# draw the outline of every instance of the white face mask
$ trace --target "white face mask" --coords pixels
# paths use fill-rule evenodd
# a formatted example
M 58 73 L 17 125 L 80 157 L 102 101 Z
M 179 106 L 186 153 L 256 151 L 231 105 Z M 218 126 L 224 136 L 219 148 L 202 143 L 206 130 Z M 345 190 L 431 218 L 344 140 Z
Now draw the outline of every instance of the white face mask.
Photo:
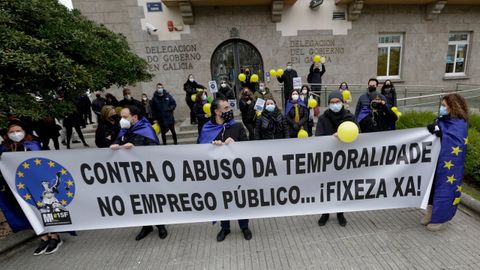
M 202 95 L 202 100 L 207 100 L 207 96 L 206 95 Z
M 340 103 L 332 103 L 330 104 L 329 105 L 329 109 L 334 112 L 336 112 L 334 113 L 340 112 L 341 108 L 342 110 L 343 105 Z
M 195 81 L 194 78 L 189 78 L 190 83 L 191 82 L 194 82 Z
M 15 142 L 19 142 L 24 139 L 25 135 L 25 133 L 20 131 L 14 131 L 16 132 L 9 133 L 8 136 L 10 139 L 11 140 Z
M 308 90 L 307 89 L 303 89 L 302 92 L 302 94 L 305 94 L 303 95 L 307 94 Z
M 292 95 L 292 99 L 293 101 L 297 101 L 299 97 L 298 95 Z
M 265 87 L 263 86 L 259 86 L 259 90 L 262 92 L 266 91 L 265 90 Z
M 122 118 L 119 123 L 121 128 L 124 129 L 129 129 L 131 126 L 131 122 L 124 118 Z
M 289 70 L 293 69 L 292 68 L 291 64 L 290 66 L 289 64 L 286 69 Z
M 228 86 L 224 83 L 222 83 L 221 86 L 223 88 L 224 88 Z
M 125 99 L 130 100 L 131 99 L 131 95 L 125 95 L 125 97 L 124 95 Z

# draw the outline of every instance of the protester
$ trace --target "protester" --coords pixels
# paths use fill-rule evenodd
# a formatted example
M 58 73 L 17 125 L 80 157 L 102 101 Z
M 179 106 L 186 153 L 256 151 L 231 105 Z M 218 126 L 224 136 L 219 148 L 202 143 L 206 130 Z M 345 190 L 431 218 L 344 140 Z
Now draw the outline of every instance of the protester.
M 272 98 L 267 98 L 265 102 L 265 108 L 260 116 L 256 121 L 256 126 L 254 130 L 254 140 L 262 140 L 277 139 L 290 138 L 289 134 L 288 125 L 284 116 L 276 105 L 276 103 Z
M 355 122 L 355 117 L 349 111 L 344 108 L 343 103 L 343 96 L 340 91 L 334 91 L 329 94 L 328 99 L 329 108 L 318 118 L 316 129 L 315 136 L 322 136 L 335 135 L 337 131 L 340 124 L 346 121 L 350 121 Z M 341 226 L 346 226 L 347 222 L 346 218 L 344 217 L 344 213 L 337 213 L 337 220 Z M 324 226 L 327 222 L 329 218 L 330 214 L 323 214 L 318 221 L 318 226 Z
M 89 94 L 85 93 L 80 97 L 78 107 L 77 107 L 82 117 L 82 128 L 85 128 L 87 124 L 93 124 L 92 117 L 92 103 L 90 99 Z
M 259 82 L 258 92 L 257 90 L 253 95 L 253 100 L 254 104 L 256 102 L 258 98 L 260 98 L 264 100 L 269 99 L 273 99 L 273 96 L 268 87 L 266 87 L 264 82 Z
M 108 148 L 113 142 L 116 139 L 120 129 L 119 125 L 120 117 L 116 112 L 114 106 L 107 105 L 102 108 L 95 135 L 95 143 L 98 148 Z
M 249 135 L 249 140 L 253 140 L 254 138 L 255 117 L 256 117 L 254 108 L 255 104 L 251 90 L 247 88 L 243 88 L 241 92 L 241 97 L 239 101 L 239 106 L 241 113 L 242 117 L 242 121 L 246 128 L 247 128 Z
M 426 226 L 429 231 L 439 231 L 444 229 L 446 225 L 455 215 L 461 194 L 465 162 L 468 140 L 468 125 L 469 111 L 467 101 L 461 96 L 455 93 L 443 96 L 439 112 L 439 115 L 434 124 L 428 126 L 429 131 L 441 138 L 441 148 L 428 203 L 427 212 L 421 223 Z
M 151 103 L 152 114 L 154 121 L 160 125 L 161 135 L 163 144 L 166 145 L 167 143 L 166 132 L 171 131 L 172 136 L 174 144 L 177 145 L 177 137 L 175 129 L 174 111 L 176 107 L 176 103 L 173 97 L 166 91 L 161 83 L 157 83 L 157 89 L 152 98 Z
M 246 76 L 246 80 L 242 82 L 241 83 L 241 87 L 250 89 L 250 91 L 255 92 L 256 92 L 257 88 L 257 83 L 251 81 L 251 76 L 253 75 L 249 67 L 244 67 L 242 73 L 244 73 Z
M 187 104 L 190 109 L 190 121 L 192 125 L 197 124 L 196 116 L 194 111 L 193 108 L 195 102 L 196 101 L 192 100 L 192 95 L 196 94 L 197 93 L 197 89 L 202 89 L 206 90 L 207 88 L 202 85 L 197 83 L 195 80 L 194 76 L 190 73 L 187 80 L 184 84 L 184 90 L 186 93 L 186 97 L 185 99 Z
M 355 112 L 355 116 L 358 118 L 359 115 L 361 110 L 365 108 L 369 109 L 370 103 L 370 93 L 376 92 L 378 85 L 378 80 L 374 78 L 370 78 L 368 82 L 368 88 L 367 92 L 361 95 L 358 100 Z M 382 94 L 382 100 L 386 100 L 384 96 Z
M 97 123 L 98 123 L 100 119 L 101 109 L 107 104 L 107 100 L 101 96 L 101 92 L 97 91 L 95 94 L 96 98 L 92 103 L 92 109 L 97 119 Z
M 304 104 L 308 105 L 308 100 L 314 97 L 311 95 L 311 91 L 309 86 L 305 84 L 306 85 L 302 85 L 302 87 L 300 90 L 300 94 L 299 99 L 304 102 Z M 312 136 L 312 131 L 314 124 L 314 109 L 312 108 L 308 108 L 309 110 L 309 118 L 307 127 L 306 131 L 308 132 L 309 136 Z
M 217 93 L 217 98 L 223 98 L 229 100 L 234 100 L 235 98 L 235 94 L 233 90 L 228 83 L 224 80 L 223 79 L 220 83 L 220 86 Z
M 288 100 L 286 105 L 285 114 L 289 129 L 289 133 L 291 138 L 297 138 L 299 130 L 308 130 L 309 113 L 310 113 L 305 103 L 300 99 L 298 90 L 294 90 L 291 92 L 291 96 Z
M 247 138 L 244 127 L 239 123 L 235 122 L 233 112 L 227 100 L 216 98 L 211 105 L 212 118 L 204 126 L 198 140 L 198 143 L 203 144 L 212 144 L 220 146 L 225 145 L 239 141 L 246 141 Z M 224 241 L 226 237 L 230 232 L 230 221 L 221 221 L 221 229 L 217 236 L 217 241 L 219 242 Z M 248 227 L 249 221 L 248 219 L 237 220 L 241 229 L 245 240 L 250 240 L 252 237 L 252 233 Z
M 358 118 L 360 129 L 362 133 L 375 132 L 391 130 L 391 127 L 395 125 L 395 123 L 398 119 L 397 115 L 387 106 L 384 100 L 382 100 L 380 93 L 374 92 L 370 94 L 370 106 L 369 110 L 364 109 L 360 114 Z
M 349 87 L 347 83 L 346 82 L 342 82 L 339 86 L 338 90 L 341 92 L 344 98 L 344 108 L 345 106 L 348 110 L 349 105 L 347 104 L 350 104 L 352 100 L 351 92 L 349 91 Z M 344 91 L 347 91 L 351 93 L 348 95 L 348 99 L 345 99 L 345 96 Z
M 126 105 L 126 107 L 122 109 L 121 113 L 120 126 L 121 129 L 115 141 L 110 147 L 112 150 L 125 149 L 131 149 L 137 146 L 158 145 L 159 141 L 157 135 L 148 121 L 142 114 L 142 111 L 136 106 L 130 105 Z M 153 231 L 153 226 L 143 226 L 141 230 L 137 235 L 135 239 L 138 241 L 144 238 Z M 165 225 L 156 225 L 158 229 L 160 238 L 162 239 L 166 238 L 168 234 Z
M 311 86 L 312 91 L 319 95 L 322 87 L 322 77 L 326 71 L 325 66 L 323 63 L 316 62 L 318 63 L 313 63 L 310 67 L 308 76 L 307 77 L 307 82 L 312 85 Z
M 283 89 L 284 97 L 285 105 L 290 98 L 293 90 L 293 78 L 298 77 L 298 73 L 294 70 L 291 62 L 288 62 L 287 65 L 286 69 L 282 75 L 277 77 L 278 82 L 283 83 Z
M 61 126 L 57 125 L 54 118 L 49 116 L 44 118 L 39 121 L 33 123 L 34 130 L 40 139 L 42 147 L 41 146 L 42 150 L 50 150 L 49 144 L 51 139 L 53 141 L 54 147 L 58 151 L 60 148 L 59 141 Z
M 153 119 L 151 107 L 151 101 L 148 97 L 146 93 L 144 93 L 143 92 L 141 101 L 143 108 L 144 113 L 145 111 L 145 116 L 150 123 L 153 123 Z
M 208 94 L 207 91 L 201 90 L 199 90 L 196 95 L 196 101 L 195 99 L 194 109 L 196 116 L 197 122 L 197 126 L 198 134 L 200 135 L 202 129 L 204 124 L 209 121 L 210 116 L 206 113 L 205 112 L 203 108 L 206 103 L 208 103 L 207 98 Z
M 131 90 L 127 88 L 126 87 L 123 91 L 123 95 L 124 99 L 123 99 L 118 102 L 118 106 L 122 107 L 123 108 L 129 105 L 137 106 L 141 111 L 144 116 L 145 112 L 143 106 L 141 102 L 133 98 L 132 95 Z
M 110 105 L 116 108 L 116 107 L 120 106 L 117 104 L 119 103 L 116 97 L 110 93 L 108 93 L 105 95 L 106 103 L 105 105 Z
M 63 119 L 63 126 L 65 127 L 66 131 L 66 143 L 67 149 L 70 149 L 70 141 L 72 137 L 72 132 L 74 128 L 75 130 L 78 135 L 84 146 L 88 147 L 89 146 L 86 142 L 81 129 L 81 126 L 84 122 L 84 120 L 79 112 L 77 112 L 81 110 L 81 106 L 79 106 L 80 99 L 79 101 L 78 97 L 74 102 L 76 105 L 77 110 L 72 112 Z
M 390 80 L 386 80 L 383 85 L 381 89 L 381 93 L 384 97 L 385 96 L 387 104 L 391 107 L 397 107 L 397 96 L 395 88 L 393 84 Z

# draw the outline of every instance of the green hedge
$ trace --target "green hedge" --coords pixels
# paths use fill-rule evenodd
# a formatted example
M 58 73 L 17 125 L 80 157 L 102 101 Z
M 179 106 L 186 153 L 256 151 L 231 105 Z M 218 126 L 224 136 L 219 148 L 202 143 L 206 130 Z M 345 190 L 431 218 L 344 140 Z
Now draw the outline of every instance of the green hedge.
M 480 184 L 480 115 L 472 114 L 469 120 L 469 130 L 467 152 L 466 160 L 465 165 L 465 175 L 467 178 L 475 180 L 476 182 Z M 402 115 L 397 123 L 397 129 L 402 129 L 420 127 L 425 127 L 429 124 L 433 123 L 436 117 L 436 114 L 432 112 L 419 112 L 414 111 L 410 112 L 406 112 Z

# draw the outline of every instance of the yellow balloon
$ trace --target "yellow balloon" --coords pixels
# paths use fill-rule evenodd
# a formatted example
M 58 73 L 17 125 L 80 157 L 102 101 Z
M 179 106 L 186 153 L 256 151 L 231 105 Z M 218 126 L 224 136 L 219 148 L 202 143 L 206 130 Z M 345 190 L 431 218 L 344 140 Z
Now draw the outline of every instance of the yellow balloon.
M 321 56 L 320 55 L 316 55 L 313 57 L 313 61 L 316 63 L 320 62 L 321 60 Z
M 277 75 L 275 70 L 273 69 L 272 69 L 269 71 L 270 75 L 270 76 L 275 77 Z
M 351 121 L 346 121 L 341 124 L 338 128 L 337 133 L 338 137 L 341 141 L 345 143 L 349 143 L 353 142 L 358 138 L 359 132 L 358 126 L 353 122 Z
M 308 132 L 303 129 L 301 129 L 298 133 L 297 137 L 300 138 L 308 138 Z
M 244 82 L 246 79 L 246 75 L 244 73 L 240 73 L 238 76 L 239 81 Z
M 394 106 L 391 108 L 392 111 L 396 113 L 397 111 L 398 113 L 398 108 Z
M 342 94 L 344 101 L 350 100 L 351 96 L 351 94 L 349 90 L 343 90 Z
M 160 133 L 161 129 L 160 130 L 160 125 L 157 123 L 156 123 L 152 125 L 152 127 L 157 135 Z
M 259 78 L 257 74 L 253 74 L 250 78 L 250 82 L 254 82 L 252 83 L 258 82 Z
M 209 103 L 205 103 L 203 106 L 203 110 L 207 115 L 211 115 L 211 104 Z
M 196 94 L 192 94 L 191 97 L 191 99 L 194 103 L 196 100 Z
M 312 98 L 311 97 L 308 101 L 308 106 L 309 108 L 313 108 L 317 107 L 318 103 L 316 99 Z
M 263 111 L 256 111 L 256 115 L 257 117 L 261 116 L 262 112 Z
M 278 69 L 276 72 L 277 77 L 280 77 L 284 74 L 284 70 L 282 69 Z

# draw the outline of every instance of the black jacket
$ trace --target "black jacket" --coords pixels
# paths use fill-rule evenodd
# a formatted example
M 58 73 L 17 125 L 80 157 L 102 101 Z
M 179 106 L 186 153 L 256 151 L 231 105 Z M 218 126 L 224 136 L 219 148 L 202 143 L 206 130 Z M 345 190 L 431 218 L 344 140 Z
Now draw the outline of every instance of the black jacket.
M 397 104 L 397 97 L 395 88 L 391 88 L 390 91 L 387 92 L 385 89 L 381 90 L 381 94 L 385 96 L 387 104 L 388 104 L 392 107 L 395 106 L 396 108 Z
M 98 124 L 98 126 L 95 133 L 95 143 L 98 148 L 108 148 L 113 142 L 116 138 L 120 129 L 120 128 L 117 124 L 106 121 L 100 120 Z
M 191 99 L 191 95 L 196 94 L 197 94 L 197 88 L 204 89 L 206 89 L 206 87 L 202 85 L 197 83 L 196 81 L 192 82 L 189 81 L 191 80 L 187 80 L 184 84 L 184 90 L 186 93 L 186 101 L 190 103 L 194 103 L 193 102 Z
M 248 141 L 248 138 L 246 134 L 245 129 L 241 123 L 238 122 L 226 128 L 219 133 L 215 139 L 216 140 L 220 140 L 224 143 L 226 139 L 230 137 L 231 138 L 235 141 Z
M 308 108 L 304 107 L 305 106 L 298 105 L 299 111 L 300 120 L 298 124 L 294 122 L 295 114 L 295 107 L 292 106 L 292 107 L 289 112 L 287 112 L 286 116 L 286 120 L 288 124 L 290 135 L 290 137 L 296 137 L 301 128 L 303 127 L 303 129 L 307 131 L 308 127 L 309 113 L 310 113 Z
M 99 115 L 101 111 L 102 107 L 106 105 L 107 101 L 105 98 L 101 97 L 95 99 L 92 104 L 92 109 L 94 113 Z
M 340 124 L 346 121 L 350 121 L 355 122 L 355 118 L 353 114 L 351 114 L 349 110 L 342 108 L 341 112 L 335 113 L 329 109 L 324 112 L 318 119 L 316 129 L 315 136 L 319 136 L 332 135 L 336 133 Z
M 169 93 L 165 91 L 163 95 L 160 95 L 157 91 L 151 100 L 151 104 L 152 116 L 154 120 L 158 121 L 160 125 L 170 125 L 175 123 L 174 115 L 174 111 L 176 107 L 176 103 L 172 96 Z
M 117 137 L 113 143 L 114 144 L 116 144 L 123 145 L 127 143 L 131 143 L 136 146 L 154 145 L 158 145 L 159 144 L 155 141 L 147 137 L 133 133 L 131 130 L 127 130 L 127 132 L 123 135 L 125 136 Z
M 370 114 L 361 120 L 359 124 L 362 133 L 375 132 L 385 131 L 390 130 L 397 120 L 398 119 L 395 113 L 384 104 L 380 109 L 375 112 L 370 112 Z
M 283 75 L 281 77 L 277 77 L 278 82 L 283 83 L 283 88 L 285 101 L 289 99 L 293 90 L 293 78 L 298 77 L 298 76 L 297 72 L 293 69 L 289 71 L 287 70 L 285 70 Z
M 236 99 L 235 98 L 235 94 L 232 88 L 231 88 L 227 85 L 228 86 L 224 88 L 220 87 L 217 94 L 217 98 L 224 98 L 228 100 Z
M 321 70 L 314 69 L 314 64 L 312 64 L 310 68 L 310 71 L 307 77 L 307 81 L 308 83 L 321 84 L 322 82 L 322 77 L 326 70 L 324 64 L 321 64 Z M 312 85 L 311 88 L 312 91 L 320 91 L 321 89 L 321 85 Z
M 254 108 L 255 104 L 254 100 L 252 99 L 250 104 L 247 104 L 246 100 L 242 99 L 239 102 L 239 106 L 241 113 L 242 117 L 242 121 L 245 123 L 254 123 L 255 121 L 255 112 Z
M 263 111 L 262 115 L 256 120 L 256 127 L 254 133 L 255 140 L 263 140 L 274 139 L 289 138 L 289 134 L 288 125 L 285 118 L 280 111 L 276 109 L 275 111 L 271 113 L 267 111 Z
M 203 109 L 204 104 L 203 103 L 195 102 L 193 109 L 197 118 L 198 126 L 203 126 L 210 118 L 205 117 L 205 113 Z

